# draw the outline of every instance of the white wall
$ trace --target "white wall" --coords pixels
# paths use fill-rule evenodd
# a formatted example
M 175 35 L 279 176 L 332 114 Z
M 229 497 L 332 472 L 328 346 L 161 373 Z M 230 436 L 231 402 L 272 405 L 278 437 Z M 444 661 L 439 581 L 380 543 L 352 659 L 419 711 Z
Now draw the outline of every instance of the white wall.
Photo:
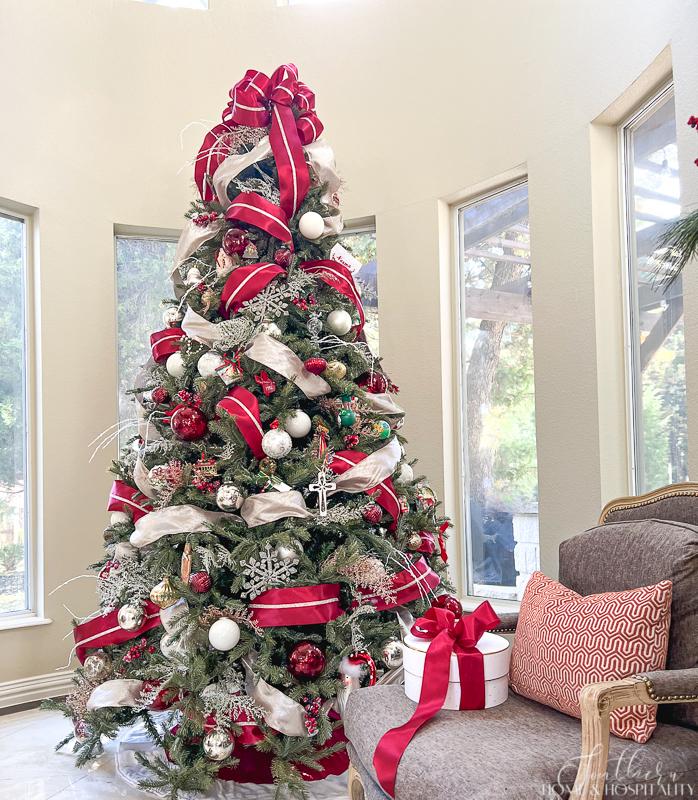
M 698 149 L 682 122 L 698 109 L 698 6 L 689 0 L 537 0 L 490 3 L 459 0 L 338 0 L 324 4 L 277 8 L 275 0 L 211 0 L 209 12 L 176 11 L 125 0 L 0 0 L 0 195 L 40 209 L 43 396 L 43 486 L 45 587 L 51 589 L 100 555 L 110 452 L 88 466 L 86 442 L 115 419 L 115 370 L 113 224 L 177 228 L 191 196 L 190 169 L 183 166 L 199 144 L 204 129 L 186 127 L 191 121 L 217 119 L 231 85 L 251 66 L 268 71 L 288 59 L 298 63 L 302 78 L 317 92 L 319 112 L 346 180 L 346 216 L 376 215 L 379 241 L 382 351 L 410 415 L 405 430 L 436 489 L 449 484 L 450 403 L 441 404 L 442 382 L 449 383 L 448 362 L 440 357 L 449 310 L 439 270 L 448 272 L 445 200 L 521 164 L 529 168 L 532 230 L 537 408 L 543 569 L 555 573 L 556 542 L 593 522 L 607 494 L 606 459 L 621 463 L 623 454 L 602 448 L 599 406 L 605 403 L 597 356 L 590 125 L 669 44 L 673 54 L 686 201 L 698 200 L 698 176 L 691 163 Z M 61 603 L 84 615 L 93 609 L 92 585 L 85 580 L 46 600 L 51 626 L 1 632 L 0 681 L 49 672 L 64 662 L 69 621 Z M 688 319 L 689 337 L 698 342 L 698 320 Z

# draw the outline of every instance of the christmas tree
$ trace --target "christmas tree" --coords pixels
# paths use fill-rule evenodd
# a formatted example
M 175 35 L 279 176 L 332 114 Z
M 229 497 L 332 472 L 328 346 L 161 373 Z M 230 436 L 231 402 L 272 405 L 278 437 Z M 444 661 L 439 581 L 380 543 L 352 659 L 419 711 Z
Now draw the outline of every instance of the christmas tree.
M 252 70 L 233 88 L 221 122 L 208 133 L 195 162 L 198 193 L 178 244 L 173 273 L 174 296 L 164 311 L 165 328 L 151 335 L 152 357 L 133 391 L 140 427 L 115 463 L 104 561 L 97 563 L 99 611 L 73 628 L 78 667 L 75 692 L 57 706 L 72 718 L 79 765 L 100 753 L 102 737 L 116 737 L 120 728 L 142 720 L 163 756 L 139 756 L 153 775 L 143 786 L 205 791 L 215 778 L 285 785 L 302 795 L 304 782 L 343 772 L 347 763 L 340 716 L 341 700 L 351 689 L 399 669 L 402 657 L 396 608 L 420 613 L 432 603 L 437 585 L 445 581 L 444 520 L 438 518 L 433 491 L 413 476 L 399 431 L 404 417 L 393 386 L 364 340 L 362 299 L 352 273 L 357 260 L 337 242 L 342 226 L 333 153 L 322 138 L 313 95 L 292 65 L 283 65 L 270 77 Z M 438 603 L 458 603 L 441 593 Z

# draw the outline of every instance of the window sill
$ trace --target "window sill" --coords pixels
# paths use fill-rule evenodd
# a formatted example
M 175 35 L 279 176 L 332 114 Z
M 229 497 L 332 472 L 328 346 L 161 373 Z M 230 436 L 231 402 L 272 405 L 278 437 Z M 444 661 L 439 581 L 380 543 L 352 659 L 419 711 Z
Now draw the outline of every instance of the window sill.
M 475 610 L 480 604 L 486 600 L 488 601 L 496 613 L 514 613 L 519 611 L 520 607 L 520 602 L 511 600 L 494 599 L 483 597 L 466 596 L 460 599 L 464 610 L 470 612 Z
M 0 631 L 5 630 L 12 630 L 16 629 L 50 624 L 53 620 L 45 617 L 30 613 L 21 613 L 15 614 L 9 613 L 5 615 L 0 614 Z

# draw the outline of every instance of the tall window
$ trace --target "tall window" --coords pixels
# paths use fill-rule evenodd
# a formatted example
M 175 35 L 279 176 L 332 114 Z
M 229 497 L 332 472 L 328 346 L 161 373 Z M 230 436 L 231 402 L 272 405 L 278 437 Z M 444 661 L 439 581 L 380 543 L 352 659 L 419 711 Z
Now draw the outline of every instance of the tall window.
M 467 522 L 468 591 L 470 595 L 519 600 L 529 576 L 539 565 L 538 534 L 538 495 L 531 294 L 531 268 L 527 183 L 521 182 L 458 209 L 459 271 L 462 373 L 462 401 L 465 515 Z
M 362 303 L 365 311 L 366 321 L 364 330 L 368 344 L 375 355 L 379 355 L 378 293 L 378 279 L 376 241 L 375 227 L 365 227 L 346 230 L 340 239 L 340 244 L 348 251 L 356 262 L 350 266 L 352 270 L 362 296 Z
M 134 396 L 126 393 L 136 386 L 141 366 L 150 358 L 149 337 L 151 333 L 164 328 L 162 300 L 173 299 L 173 287 L 169 276 L 174 260 L 176 239 L 141 236 L 117 236 L 115 244 L 116 263 L 119 417 L 122 427 L 122 442 L 136 433 Z M 128 425 L 130 419 L 134 424 Z
M 2 356 L 0 360 L 0 614 L 28 611 L 31 607 L 29 580 L 30 546 L 28 526 L 27 457 L 27 367 L 28 353 L 26 325 L 27 313 L 27 219 L 0 211 L 0 352 Z
M 687 436 L 685 362 L 682 283 L 680 278 L 666 291 L 657 287 L 652 258 L 659 236 L 680 213 L 680 190 L 673 87 L 667 87 L 622 126 L 621 137 L 624 180 L 628 302 L 629 360 L 631 411 L 631 433 L 634 489 L 640 493 L 666 484 L 687 479 Z

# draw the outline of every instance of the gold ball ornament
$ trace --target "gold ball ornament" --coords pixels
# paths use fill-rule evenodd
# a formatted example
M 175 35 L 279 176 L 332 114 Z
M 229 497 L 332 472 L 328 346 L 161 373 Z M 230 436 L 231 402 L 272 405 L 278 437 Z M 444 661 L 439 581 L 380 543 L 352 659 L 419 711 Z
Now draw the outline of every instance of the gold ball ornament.
M 328 362 L 323 374 L 327 377 L 337 380 L 342 380 L 346 377 L 347 371 L 346 365 L 341 362 L 336 360 L 333 360 Z
M 150 591 L 150 598 L 153 603 L 164 609 L 175 604 L 181 595 L 178 592 L 175 588 L 170 577 L 167 576 Z
M 422 543 L 422 540 L 420 534 L 416 532 L 412 532 L 407 538 L 406 545 L 409 550 L 416 551 L 418 550 Z
M 275 474 L 277 469 L 277 465 L 275 461 L 268 457 L 264 457 L 266 458 L 262 458 L 259 464 L 260 469 L 267 475 L 271 475 Z

